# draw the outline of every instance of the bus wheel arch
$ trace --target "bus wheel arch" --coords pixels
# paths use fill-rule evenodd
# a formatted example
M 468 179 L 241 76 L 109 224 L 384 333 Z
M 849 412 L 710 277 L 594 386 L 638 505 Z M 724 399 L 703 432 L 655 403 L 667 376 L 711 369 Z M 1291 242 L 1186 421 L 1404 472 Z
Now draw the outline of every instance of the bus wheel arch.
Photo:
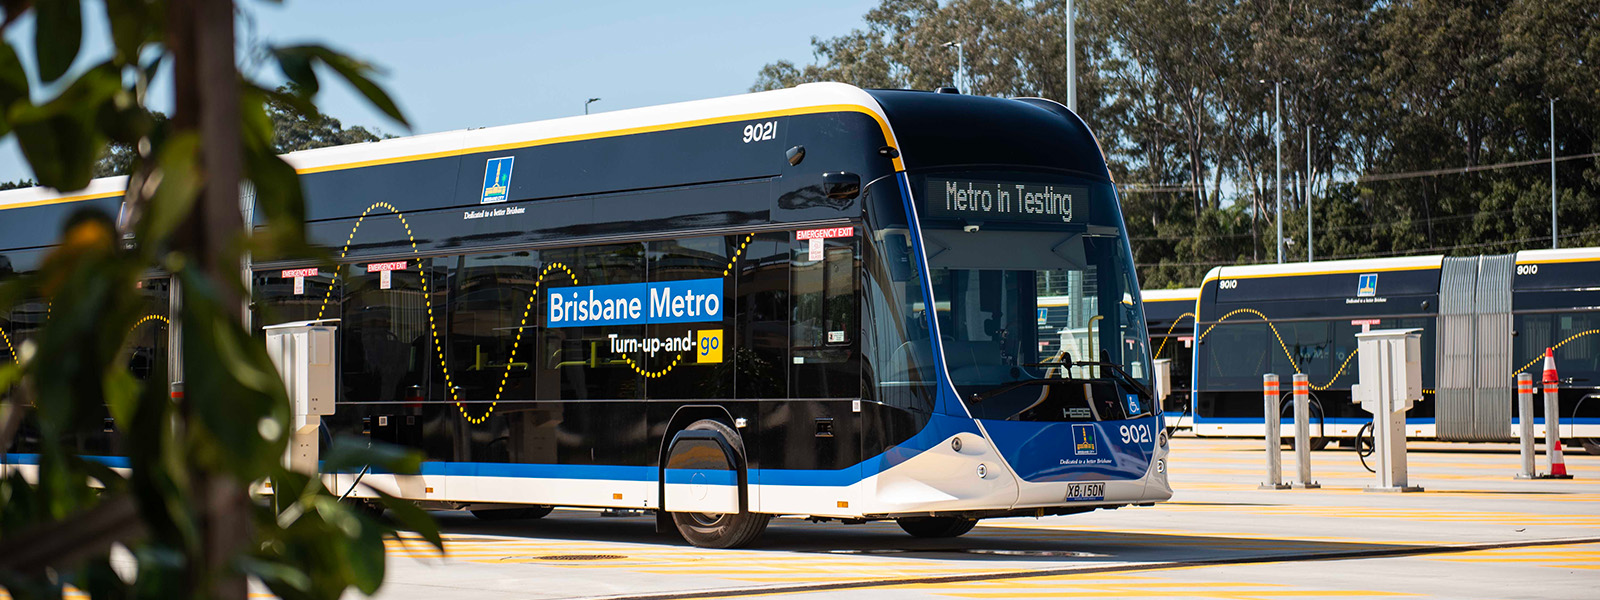
M 752 542 L 766 529 L 770 516 L 749 511 L 748 494 L 748 463 L 742 437 L 733 427 L 715 418 L 695 420 L 672 433 L 666 444 L 661 463 L 661 509 L 668 512 L 679 533 L 694 546 L 724 548 L 742 547 Z M 736 501 L 722 512 L 674 511 L 676 503 L 680 508 L 682 500 L 671 500 L 667 489 L 669 468 L 727 470 L 734 476 Z M 721 486 L 701 486 L 707 488 Z

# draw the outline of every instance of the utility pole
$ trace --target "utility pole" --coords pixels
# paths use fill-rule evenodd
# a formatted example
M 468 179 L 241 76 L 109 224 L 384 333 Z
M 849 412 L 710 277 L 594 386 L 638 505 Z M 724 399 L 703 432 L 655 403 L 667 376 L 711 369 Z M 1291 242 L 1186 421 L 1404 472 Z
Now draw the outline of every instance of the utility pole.
M 1284 261 L 1284 246 L 1282 214 L 1282 152 L 1281 117 L 1281 82 L 1274 80 L 1275 116 L 1274 134 L 1276 149 L 1276 167 L 1275 186 L 1277 221 L 1277 262 L 1281 265 Z
M 1313 239 L 1312 178 L 1311 128 L 1307 124 L 1306 129 L 1306 154 L 1304 192 L 1304 200 L 1306 204 L 1307 222 L 1306 250 L 1308 263 L 1314 261 L 1313 246 Z
M 1554 136 L 1555 131 L 1554 124 L 1554 105 L 1556 98 L 1552 96 L 1550 100 L 1550 143 L 1551 165 L 1551 213 L 1552 249 L 1559 249 L 1557 200 L 1556 177 L 1556 148 Z
M 1067 0 L 1066 5 L 1067 20 L 1066 27 L 1067 100 L 1067 106 L 1072 112 L 1077 113 L 1076 90 L 1075 37 L 1075 12 L 1073 0 Z

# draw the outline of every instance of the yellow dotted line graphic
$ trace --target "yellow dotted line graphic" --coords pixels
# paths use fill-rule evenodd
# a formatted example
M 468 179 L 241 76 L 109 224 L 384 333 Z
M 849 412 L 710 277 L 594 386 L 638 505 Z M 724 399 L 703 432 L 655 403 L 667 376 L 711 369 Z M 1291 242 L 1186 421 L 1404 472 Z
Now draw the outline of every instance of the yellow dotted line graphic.
M 1342 374 L 1351 361 L 1359 351 L 1359 347 L 1349 355 L 1334 376 L 1328 383 L 1321 386 L 1310 386 L 1317 391 L 1323 391 L 1329 388 Z
M 667 366 L 658 371 L 652 371 L 644 368 L 635 363 L 631 358 L 624 356 L 624 361 L 637 373 L 644 376 L 648 379 L 662 377 L 669 373 L 682 361 L 683 353 L 679 352 Z M 723 272 L 724 277 L 729 276 L 745 250 L 753 240 L 754 234 L 747 234 L 729 261 Z
M 679 363 L 683 357 L 683 353 L 679 352 L 674 358 L 671 363 L 664 368 L 658 371 L 650 371 L 645 369 L 634 363 L 632 359 L 626 356 L 623 357 L 626 363 L 636 372 L 648 378 L 658 378 L 664 376 L 672 371 Z
M 142 318 L 129 328 L 130 333 L 146 323 L 154 321 L 159 321 L 169 326 L 171 322 L 165 315 L 151 314 Z
M 1573 335 L 1568 337 L 1552 347 L 1552 350 L 1558 349 L 1567 343 L 1579 338 L 1595 334 L 1600 333 L 1600 329 L 1591 329 Z M 1514 377 L 1544 360 L 1542 354 L 1511 374 Z
M 1296 373 L 1301 371 L 1293 355 L 1287 350 L 1287 346 L 1283 341 L 1279 332 L 1269 318 L 1262 313 L 1253 309 L 1245 308 L 1240 308 L 1226 314 L 1205 330 L 1197 341 L 1202 341 L 1210 332 L 1213 329 L 1222 322 L 1238 314 L 1250 314 L 1258 317 L 1269 326 L 1277 339 L 1281 348 L 1290 362 Z
M 559 262 L 553 262 L 544 267 L 535 283 L 524 310 L 521 321 L 514 337 L 514 343 L 503 374 L 494 397 L 487 412 L 480 416 L 474 416 L 468 412 L 463 404 L 457 402 L 456 406 L 463 416 L 472 424 L 483 424 L 494 411 L 504 392 L 520 346 L 520 340 L 530 318 L 532 309 L 545 278 L 551 271 L 559 269 L 566 274 L 573 284 L 577 285 L 577 278 L 570 268 Z
M 1203 332 L 1196 341 L 1202 341 L 1218 324 L 1238 314 L 1249 314 L 1257 317 L 1267 324 L 1280 344 L 1280 348 L 1289 360 L 1295 372 L 1301 372 L 1300 368 L 1292 353 L 1287 350 L 1286 344 L 1283 340 L 1280 333 L 1270 319 L 1260 312 L 1250 308 L 1241 308 L 1227 313 Z M 1347 358 L 1333 378 L 1321 386 L 1313 385 L 1309 386 L 1314 390 L 1321 391 L 1329 389 L 1343 372 L 1357 352 L 1352 352 Z
M 397 217 L 404 228 L 411 246 L 412 253 L 416 255 L 418 251 L 414 236 L 402 212 L 389 203 L 380 201 L 370 206 L 362 213 L 353 227 L 339 255 L 340 260 L 345 258 L 356 234 L 367 216 L 374 210 L 378 208 L 385 208 Z M 336 267 L 330 281 L 328 291 L 324 298 L 317 315 L 317 320 L 321 320 L 333 293 L 334 288 L 333 284 L 339 280 L 339 271 Z M 424 293 L 426 294 L 426 272 L 423 268 Z M 419 270 L 422 266 L 419 259 Z M 431 295 L 424 297 L 431 299 Z
M 1177 318 L 1167 331 L 1161 343 L 1155 356 L 1160 357 L 1165 345 L 1169 341 L 1171 333 L 1175 330 L 1176 326 L 1182 322 L 1184 318 L 1195 318 L 1195 313 L 1185 312 Z
M 0 341 L 4 341 L 4 342 L 13 362 L 19 362 L 16 351 L 4 329 L 0 327 Z
M 742 254 L 746 249 L 748 245 L 753 239 L 754 234 L 748 234 L 740 244 L 738 248 L 733 255 L 723 273 L 724 278 L 729 276 Z
M 575 286 L 579 283 L 572 268 L 558 262 L 550 263 L 543 268 L 525 307 L 501 381 L 487 411 L 482 415 L 472 415 L 456 393 L 444 354 L 444 348 L 438 334 L 426 268 L 418 258 L 430 336 L 440 365 L 449 399 L 454 403 L 463 417 L 473 424 L 482 424 L 491 416 L 503 394 L 518 352 L 523 331 L 527 326 L 539 290 L 548 274 L 557 269 L 565 273 Z M 402 212 L 388 202 L 377 202 L 367 208 L 357 220 L 339 254 L 340 259 L 345 258 L 357 232 L 368 215 L 378 208 L 386 209 L 398 218 L 406 232 L 413 254 L 419 253 L 415 237 Z M 625 355 L 624 360 L 634 371 L 648 378 L 659 378 L 671 372 L 684 358 L 680 351 L 666 367 L 657 371 L 645 370 Z M 748 234 L 734 253 L 723 273 L 724 277 L 729 275 L 755 235 Z M 322 319 L 333 293 L 340 274 L 336 268 L 330 282 L 329 287 L 319 308 L 317 319 Z

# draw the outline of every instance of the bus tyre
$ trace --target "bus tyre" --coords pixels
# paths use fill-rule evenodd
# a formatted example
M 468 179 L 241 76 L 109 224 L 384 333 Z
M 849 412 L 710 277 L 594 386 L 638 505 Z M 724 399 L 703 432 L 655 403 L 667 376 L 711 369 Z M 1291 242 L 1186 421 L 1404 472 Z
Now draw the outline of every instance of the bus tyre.
M 553 510 L 552 506 L 533 505 L 528 507 L 501 509 L 477 509 L 469 511 L 480 520 L 492 521 L 515 520 L 529 520 L 542 518 L 547 515 Z
M 906 532 L 916 537 L 927 538 L 947 538 L 961 536 L 975 527 L 978 519 L 972 519 L 956 517 L 904 517 L 896 519 L 897 524 Z
M 1309 441 L 1309 446 L 1312 451 L 1323 451 L 1330 443 L 1332 438 L 1322 437 L 1312 437 Z M 1290 449 L 1294 449 L 1297 443 L 1295 437 L 1288 437 L 1285 446 Z
M 675 512 L 671 513 L 676 528 L 684 538 L 694 546 L 710 548 L 737 548 L 749 545 L 765 531 L 771 515 L 746 512 L 736 513 L 707 513 Z M 738 463 L 745 463 L 744 445 L 738 432 L 721 422 L 707 419 L 697 421 L 689 425 L 686 430 L 715 432 L 723 438 L 737 455 Z M 736 469 L 741 467 L 737 465 L 730 465 Z
M 1584 449 L 1589 455 L 1600 456 L 1600 438 L 1581 438 L 1579 441 Z

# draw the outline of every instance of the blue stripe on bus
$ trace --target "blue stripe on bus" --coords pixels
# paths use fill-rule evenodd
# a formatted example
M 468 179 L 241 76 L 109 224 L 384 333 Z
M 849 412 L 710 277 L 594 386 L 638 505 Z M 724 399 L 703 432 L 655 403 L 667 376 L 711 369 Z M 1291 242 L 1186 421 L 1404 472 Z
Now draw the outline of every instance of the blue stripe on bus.
M 1262 418 L 1237 418 L 1205 417 L 1195 416 L 1192 421 L 1196 424 L 1248 424 L 1265 425 Z M 1333 418 L 1321 419 L 1313 418 L 1311 421 L 1313 425 L 1324 422 L 1328 424 L 1349 424 L 1358 425 L 1372 422 L 1372 418 Z M 1431 424 L 1435 422 L 1435 418 L 1406 418 L 1406 425 L 1418 425 Z M 1283 418 L 1280 423 L 1293 425 L 1293 418 Z
M 688 484 L 721 485 L 730 486 L 737 485 L 736 471 L 720 470 L 667 469 L 665 469 L 665 484 Z M 695 474 L 704 475 L 700 481 L 693 480 Z
M 41 455 L 24 453 L 5 453 L 3 464 L 24 465 L 39 465 Z M 130 462 L 127 457 L 82 455 L 81 458 L 99 463 L 114 468 L 130 468 Z

